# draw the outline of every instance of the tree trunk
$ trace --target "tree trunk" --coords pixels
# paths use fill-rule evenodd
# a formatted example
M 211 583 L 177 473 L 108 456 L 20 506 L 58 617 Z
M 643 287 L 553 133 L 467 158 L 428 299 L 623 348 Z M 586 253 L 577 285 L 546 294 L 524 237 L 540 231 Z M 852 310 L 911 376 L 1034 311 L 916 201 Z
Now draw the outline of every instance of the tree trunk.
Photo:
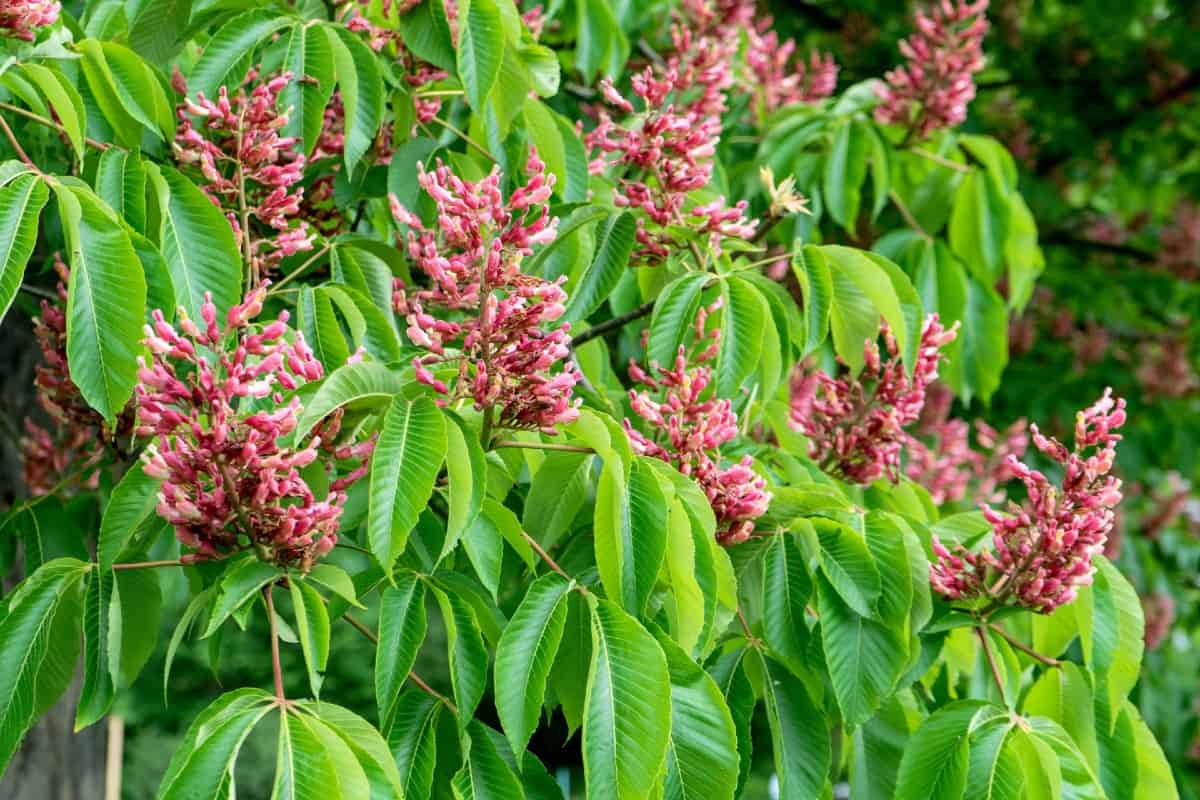
M 29 732 L 0 779 L 0 798 L 7 800 L 97 800 L 103 796 L 105 761 L 105 725 L 97 724 L 77 734 L 73 733 L 75 704 L 79 694 L 79 675 L 60 701 Z M 36 404 L 33 386 L 33 368 L 38 356 L 38 349 L 27 316 L 17 308 L 12 308 L 0 332 L 0 408 L 3 431 L 0 441 L 0 507 L 8 507 L 24 495 L 18 437 L 26 415 L 32 413 Z M 18 567 L 4 581 L 4 590 L 10 589 L 20 576 Z

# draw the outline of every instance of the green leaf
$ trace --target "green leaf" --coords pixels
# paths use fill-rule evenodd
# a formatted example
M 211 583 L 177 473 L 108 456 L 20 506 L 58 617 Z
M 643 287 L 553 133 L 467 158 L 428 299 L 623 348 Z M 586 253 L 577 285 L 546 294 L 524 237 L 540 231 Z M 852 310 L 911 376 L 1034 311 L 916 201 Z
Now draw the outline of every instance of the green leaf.
M 386 91 L 378 58 L 358 37 L 341 25 L 325 28 L 342 97 L 347 122 L 344 155 L 345 168 L 351 172 L 371 147 L 382 123 L 386 102 Z
M 991 174 L 976 169 L 968 173 L 956 191 L 948 229 L 949 242 L 956 255 L 963 259 L 971 272 L 983 283 L 990 286 L 1000 278 L 1010 214 L 1010 206 L 1004 190 Z
M 188 25 L 192 9 L 192 0 L 160 0 L 141 4 L 141 11 L 131 21 L 129 32 L 129 44 L 138 54 L 151 63 L 164 64 L 178 51 Z
M 834 291 L 832 274 L 824 254 L 819 248 L 802 247 L 797 239 L 791 265 L 792 271 L 800 286 L 804 300 L 805 326 L 805 343 L 801 356 L 806 356 L 817 348 L 825 339 L 829 331 Z
M 112 425 L 132 395 L 137 378 L 137 359 L 145 316 L 146 282 L 126 230 L 117 223 L 110 210 L 87 188 L 58 185 L 56 191 L 69 251 L 70 275 L 67 308 L 67 353 L 71 378 L 87 402 Z
M 295 19 L 264 9 L 258 9 L 245 12 L 228 20 L 206 43 L 199 59 L 190 71 L 187 82 L 189 95 L 193 97 L 202 91 L 208 98 L 216 98 L 219 87 L 226 86 L 232 93 L 241 81 L 242 75 L 237 72 L 245 70 L 246 59 L 258 45 L 278 30 L 296 23 Z
M 605 209 L 596 205 L 586 205 L 576 209 L 558 226 L 556 238 L 536 252 L 533 257 L 523 262 L 522 269 L 528 274 L 543 274 L 543 268 L 553 254 L 575 241 L 591 223 L 606 215 Z
M 85 39 L 76 45 L 83 56 L 79 61 L 91 97 L 103 118 L 111 128 L 117 145 L 133 149 L 140 144 L 144 122 L 130 114 L 127 102 L 143 116 L 139 107 L 130 101 L 119 94 L 115 78 L 107 61 L 101 42 L 91 39 Z M 148 120 L 147 127 L 154 128 L 153 123 Z
M 813 584 L 805 566 L 803 557 L 790 534 L 780 533 L 771 537 L 763 557 L 763 627 L 767 643 L 784 662 L 799 665 L 804 663 L 808 636 L 805 608 L 813 591 Z
M 584 597 L 576 593 L 569 593 L 567 599 L 567 612 L 562 640 L 557 657 L 550 672 L 549 684 L 572 734 L 583 722 L 586 697 L 587 680 L 592 660 L 592 628 Z
M 709 675 L 676 644 L 663 634 L 657 639 L 667 659 L 670 684 L 670 736 L 667 757 L 667 770 L 664 788 L 664 800 L 733 800 L 737 786 L 739 769 L 736 732 L 731 714 L 720 689 Z
M 606 0 L 578 0 L 578 22 L 575 63 L 587 83 L 593 83 L 598 74 L 614 78 L 619 76 L 629 55 L 630 45 L 621 27 L 614 18 L 612 8 Z
M 422 0 L 415 8 L 399 17 L 399 26 L 404 44 L 414 54 L 421 59 L 429 62 L 441 69 L 452 72 L 456 69 L 455 47 L 445 12 L 444 0 Z
M 214 633 L 232 614 L 254 598 L 260 590 L 282 575 L 280 569 L 274 565 L 260 561 L 251 553 L 233 562 L 227 567 L 221 578 L 210 617 L 202 638 L 206 638 Z
M 425 586 L 415 574 L 406 570 L 397 574 L 394 586 L 386 588 L 381 597 L 375 667 L 375 691 L 382 731 L 391 730 L 404 698 L 402 690 L 426 634 Z
M 95 185 L 97 194 L 135 230 L 140 232 L 146 230 L 146 172 L 138 155 L 116 148 L 109 148 L 102 153 L 98 164 Z
M 881 706 L 873 718 L 853 731 L 853 759 L 850 774 L 851 796 L 865 800 L 893 800 L 898 770 L 906 742 L 920 720 L 910 694 L 899 693 Z
M 329 655 L 330 621 L 324 600 L 318 592 L 299 576 L 291 575 L 288 582 L 293 605 L 297 630 L 308 673 L 310 686 L 314 696 L 319 696 Z
M 586 319 L 610 296 L 626 269 L 635 242 L 636 228 L 634 217 L 627 212 L 612 213 L 598 228 L 596 233 L 597 243 L 593 259 L 578 281 L 570 287 L 564 318 L 569 321 Z
M 159 242 L 175 289 L 177 303 L 184 308 L 192 319 L 199 321 L 206 291 L 211 293 L 220 319 L 242 299 L 242 264 L 231 226 L 218 207 L 197 187 L 180 173 L 168 167 L 146 167 L 158 191 L 161 221 Z
M 687 272 L 663 288 L 656 299 L 649 330 L 649 336 L 646 351 L 647 363 L 657 362 L 661 365 L 672 365 L 680 346 L 684 344 L 693 326 L 695 317 L 700 306 L 702 291 L 710 279 L 705 273 Z
M 875 614 L 875 605 L 881 593 L 880 576 L 862 535 L 845 525 L 822 522 L 816 526 L 821 546 L 821 564 L 823 573 L 837 593 L 849 608 L 861 616 L 870 617 Z
M 1179 794 L 1171 767 L 1162 749 L 1151 730 L 1143 720 L 1135 706 L 1126 701 L 1124 705 L 1123 713 L 1131 718 L 1134 741 L 1134 749 L 1137 766 L 1137 783 L 1132 800 L 1178 800 Z
M 444 416 L 434 402 L 425 396 L 412 401 L 395 398 L 385 417 L 373 456 L 369 482 L 367 528 L 370 550 L 389 577 L 395 560 L 404 550 L 408 536 L 432 493 L 435 480 L 446 455 L 446 438 Z
M 892 280 L 887 271 L 871 258 L 866 252 L 838 245 L 821 246 L 831 270 L 833 297 L 830 320 L 835 349 L 856 375 L 862 368 L 864 361 L 864 342 L 877 338 L 880 315 L 885 319 L 895 336 L 901 354 L 911 354 L 906 317 Z M 811 247 L 805 247 L 807 257 Z
M 324 563 L 314 565 L 305 577 L 309 581 L 324 587 L 332 592 L 348 604 L 360 608 L 365 608 L 358 600 L 354 584 L 350 576 L 342 568 L 332 564 Z
M 946 366 L 947 382 L 958 390 L 965 402 L 977 393 L 986 403 L 1000 386 L 1002 372 L 1008 361 L 1007 323 L 1008 317 L 1003 300 L 994 290 L 967 275 L 965 284 L 966 292 L 960 334 L 962 341 L 955 358 Z
M 304 700 L 297 703 L 298 707 L 321 721 L 343 742 L 358 763 L 370 787 L 369 800 L 386 800 L 402 796 L 402 791 L 400 775 L 387 744 L 377 730 L 365 720 L 347 709 L 325 701 L 317 702 Z M 346 794 L 347 798 L 368 795 L 354 795 Z
M 1009 743 L 1018 729 L 1011 718 L 1001 717 L 986 721 L 971 732 L 968 746 L 969 754 L 967 783 L 964 796 L 984 800 L 1020 800 L 1023 796 L 1023 778 L 1021 764 Z
M 1058 763 L 1062 785 L 1061 796 L 1068 800 L 1105 800 L 1106 795 L 1097 776 L 1068 734 L 1055 722 L 1046 718 L 1034 717 L 1027 722 L 1032 726 L 1035 739 L 1051 749 Z
M 863 127 L 851 120 L 845 120 L 835 132 L 830 152 L 826 156 L 822 197 L 833 219 L 852 235 L 856 227 L 861 195 L 861 187 L 866 177 L 868 140 Z
M 82 99 L 74 85 L 67 81 L 60 71 L 40 64 L 26 62 L 20 65 L 21 73 L 37 86 L 52 107 L 67 136 L 78 159 L 82 160 L 85 151 L 86 113 Z M 108 151 L 122 152 L 113 147 Z
M 501 756 L 484 725 L 476 720 L 470 720 L 463 746 L 465 763 L 460 771 L 454 776 L 452 785 L 456 800 L 524 800 L 525 795 L 518 777 Z
M 163 681 L 163 699 L 165 707 L 168 701 L 167 693 L 170 673 L 174 658 L 180 644 L 200 617 L 201 613 L 205 611 L 214 599 L 218 586 L 214 585 L 194 595 L 182 613 L 169 641 L 164 660 Z
M 160 785 L 157 796 L 159 800 L 195 800 L 199 798 L 226 798 L 234 760 L 249 733 L 275 706 L 275 699 L 260 689 L 244 688 L 223 695 L 211 704 L 194 720 L 174 754 Z
M 436 760 L 437 742 L 436 732 L 438 719 L 443 706 L 439 700 L 414 687 L 404 691 L 397 700 L 395 718 L 387 741 L 400 775 L 405 797 L 414 798 L 431 797 L 430 792 Z
M 730 276 L 721 283 L 721 293 L 723 304 L 720 323 L 722 333 L 718 345 L 717 361 L 714 368 L 716 392 L 721 397 L 734 397 L 741 387 L 744 380 L 753 373 L 761 355 L 761 348 L 765 327 L 770 317 L 769 308 L 761 293 L 749 282 L 735 275 Z
M 292 28 L 283 60 L 283 69 L 292 73 L 292 78 L 280 93 L 279 102 L 281 108 L 287 110 L 288 121 L 281 131 L 284 135 L 298 138 L 305 157 L 310 156 L 320 135 L 324 120 L 324 112 L 332 97 L 334 84 L 334 58 L 326 31 L 309 25 L 297 25 Z M 347 107 L 346 119 L 353 121 L 353 116 Z
M 1142 607 L 1136 591 L 1114 566 L 1103 555 L 1094 558 L 1096 569 L 1092 585 L 1081 590 L 1075 606 L 1078 617 L 1084 660 L 1095 676 L 1097 696 L 1105 699 L 1107 717 L 1098 718 L 1097 725 L 1111 732 L 1122 702 L 1137 681 L 1144 649 L 1143 627 L 1144 623 Z
M 449 493 L 449 512 L 446 529 L 446 537 L 441 554 L 443 558 L 452 551 L 459 538 L 474 524 L 480 513 L 487 490 L 487 463 L 478 435 L 456 413 L 446 412 L 451 424 L 446 426 L 447 450 L 446 459 Z M 495 595 L 495 585 L 490 587 Z
M 140 570 L 122 570 L 117 572 L 109 607 L 108 669 L 118 689 L 131 687 L 159 643 L 159 622 L 162 606 L 162 594 L 157 571 L 148 569 Z
M 337 776 L 333 766 L 330 762 L 319 738 L 310 726 L 307 715 L 284 713 L 279 725 L 277 758 L 272 800 L 316 800 L 328 797 L 330 792 L 337 785 Z
M 502 634 L 496 651 L 495 678 L 496 707 L 504 730 L 515 755 L 523 753 L 531 735 L 536 728 L 545 693 L 547 679 L 561 641 L 567 614 L 566 596 L 572 586 L 556 574 L 550 572 L 533 583 Z
M 47 186 L 34 174 L 23 174 L 0 188 L 0 321 L 4 318 L 17 294 L 24 277 L 25 267 L 36 244 L 40 212 L 48 197 Z
M 113 592 L 114 575 L 111 570 L 101 569 L 88 576 L 85 596 L 83 625 L 84 659 L 83 677 L 74 726 L 76 732 L 94 723 L 107 714 L 115 695 L 115 687 L 109 668 L 109 602 Z
M 1045 269 L 1045 257 L 1038 243 L 1037 226 L 1031 211 L 1022 197 L 1014 192 L 1010 197 L 1010 224 L 1004 250 L 1004 254 L 1009 282 L 1008 305 L 1010 310 L 1022 310 L 1031 298 L 1036 280 Z
M 966 786 L 969 762 L 969 735 L 972 722 L 985 703 L 975 700 L 962 700 L 945 705 L 924 721 L 910 739 L 901 762 L 896 791 L 896 800 L 961 800 Z
M 467 99 L 472 109 L 481 110 L 499 74 L 505 47 L 505 38 L 502 26 L 501 13 L 494 0 L 469 0 L 465 9 L 460 6 L 459 27 L 459 39 L 456 50 L 457 58 L 457 71 L 465 89 Z
M 114 487 L 101 519 L 97 545 L 97 557 L 101 570 L 109 569 L 124 549 L 144 526 L 157 520 L 156 509 L 158 493 L 163 481 L 149 477 L 139 465 L 130 469 Z
M 466 599 L 456 592 L 448 592 L 436 587 L 432 587 L 439 604 L 446 629 L 449 667 L 455 703 L 458 708 L 460 726 L 465 726 L 474 714 L 486 687 L 487 678 L 488 656 L 476 617 Z
M 596 511 L 594 531 L 596 562 L 606 593 L 629 612 L 640 615 L 646 604 L 664 559 L 667 540 L 667 496 L 655 472 L 642 464 L 640 458 L 635 461 L 627 485 L 620 470 L 606 463 L 597 490 Z
M 1025 716 L 1038 716 L 1050 719 L 1062 726 L 1092 766 L 1096 767 L 1100 760 L 1097 737 L 1094 701 L 1090 677 L 1076 663 L 1064 662 L 1060 668 L 1044 671 L 1028 691 L 1021 705 L 1021 709 Z
M 666 659 L 658 643 L 637 621 L 612 602 L 588 595 L 592 619 L 592 659 L 588 677 L 584 714 L 582 743 L 587 796 L 596 800 L 631 800 L 651 797 L 653 786 L 662 770 L 670 740 L 670 680 Z
M 595 455 L 553 451 L 548 453 L 533 477 L 523 511 L 522 525 L 545 547 L 553 547 L 568 530 L 587 499 L 592 486 Z
M 370 360 L 340 366 L 324 379 L 317 390 L 307 401 L 298 418 L 294 438 L 297 442 L 304 440 L 319 422 L 337 409 L 343 407 L 358 409 L 384 406 L 403 391 L 406 384 L 399 375 L 383 364 Z
M 175 119 L 164 89 L 151 69 L 137 54 L 118 43 L 106 41 L 100 44 L 101 51 L 98 55 L 93 49 L 85 50 L 85 59 L 97 55 L 106 64 L 113 86 L 121 103 L 129 114 L 157 137 L 163 139 L 174 134 Z
M 814 704 L 803 682 L 769 657 L 760 655 L 763 684 L 762 694 L 766 705 L 771 733 L 776 772 L 780 780 L 780 797 L 816 798 L 826 783 L 831 761 L 830 738 L 823 715 Z
M 309 286 L 302 286 L 296 303 L 297 313 L 297 327 L 304 336 L 306 343 L 312 347 L 314 354 L 327 371 L 332 371 L 345 364 L 350 354 L 350 350 L 336 315 L 329 294 Z

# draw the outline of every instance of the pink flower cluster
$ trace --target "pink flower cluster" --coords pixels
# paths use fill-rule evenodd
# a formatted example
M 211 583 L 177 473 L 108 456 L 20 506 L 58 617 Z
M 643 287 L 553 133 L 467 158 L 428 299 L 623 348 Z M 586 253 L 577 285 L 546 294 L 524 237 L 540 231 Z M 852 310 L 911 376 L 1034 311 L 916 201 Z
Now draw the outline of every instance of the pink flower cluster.
M 885 476 L 894 481 L 898 480 L 901 452 L 908 438 L 903 428 L 918 421 L 925 399 L 927 387 L 936 379 L 941 356 L 940 349 L 955 339 L 958 325 L 945 330 L 935 313 L 924 321 L 912 378 L 906 375 L 895 338 L 886 324 L 880 326 L 888 356 L 884 361 L 876 340 L 865 342 L 865 367 L 857 378 L 831 376 L 820 370 L 810 372 L 800 369 L 793 377 L 791 391 L 791 423 L 809 438 L 809 455 L 826 470 L 854 483 L 867 484 Z
M 0 31 L 6 31 L 15 38 L 32 42 L 36 35 L 36 29 L 53 24 L 58 20 L 61 4 L 55 0 L 4 0 L 0 5 Z
M 1010 515 L 1003 515 L 985 504 L 983 512 L 993 529 L 992 548 L 972 553 L 960 545 L 952 553 L 935 536 L 932 544 L 936 559 L 929 574 L 934 589 L 950 600 L 986 598 L 996 604 L 1011 604 L 1046 613 L 1075 599 L 1079 587 L 1090 583 L 1094 572 L 1093 557 L 1102 552 L 1114 519 L 1114 509 L 1121 499 L 1121 481 L 1110 474 L 1120 436 L 1113 432 L 1126 421 L 1124 400 L 1114 400 L 1109 389 L 1097 402 L 1076 416 L 1074 451 L 1031 426 L 1034 443 L 1044 455 L 1065 469 L 1061 488 L 1053 486 L 1044 474 L 1009 456 L 1009 465 L 1026 486 L 1028 498 L 1022 507 L 1010 502 Z
M 34 329 L 43 361 L 34 369 L 38 403 L 53 423 L 53 430 L 45 429 L 28 417 L 24 421 L 25 435 L 21 440 L 24 480 L 31 494 L 44 495 L 66 475 L 79 472 L 78 484 L 85 488 L 95 488 L 99 473 L 91 470 L 104 456 L 107 443 L 127 438 L 132 430 L 133 415 L 129 407 L 117 417 L 115 432 L 105 431 L 103 418 L 89 406 L 70 377 L 67 358 L 66 309 L 69 270 L 56 252 L 53 265 L 59 276 L 56 302 L 41 301 L 41 316 L 33 318 Z
M 975 96 L 974 74 L 983 67 L 982 42 L 988 26 L 985 16 L 989 0 L 938 0 L 927 13 L 918 11 L 915 19 L 916 31 L 899 45 L 907 63 L 888 72 L 877 90 L 881 103 L 876 107 L 875 116 L 879 122 L 910 126 L 910 131 L 923 138 L 934 130 L 952 127 L 965 120 L 967 105 Z
M 176 157 L 182 163 L 196 166 L 204 176 L 204 192 L 225 211 L 241 247 L 249 253 L 255 285 L 281 258 L 312 249 L 313 237 L 303 219 L 293 225 L 300 212 L 303 190 L 300 185 L 306 160 L 295 138 L 281 136 L 279 130 L 287 124 L 288 116 L 278 110 L 278 95 L 295 77 L 289 72 L 261 82 L 257 70 L 251 70 L 240 89 L 231 98 L 226 87 L 221 87 L 215 102 L 200 93 L 193 99 L 187 97 L 186 85 L 178 72 L 173 78 L 174 87 L 186 98 L 177 108 Z M 253 217 L 273 233 L 256 237 L 248 228 Z M 250 236 L 249 247 L 242 239 Z
M 630 365 L 630 376 L 653 392 L 661 392 L 661 400 L 654 400 L 647 391 L 629 390 L 632 410 L 656 432 L 653 438 L 638 431 L 627 417 L 623 423 L 635 452 L 670 463 L 683 474 L 693 477 L 706 494 L 718 523 L 717 539 L 724 544 L 736 544 L 749 538 L 754 531 L 755 521 L 766 512 L 771 496 L 765 489 L 765 481 L 752 469 L 752 460 L 748 455 L 728 467 L 721 468 L 719 447 L 738 435 L 737 417 L 729 400 L 717 398 L 711 389 L 712 369 L 702 365 L 716 356 L 720 328 L 704 333 L 707 315 L 721 306 L 719 301 L 696 315 L 696 337 L 703 349 L 689 360 L 684 345 L 680 346 L 674 365 L 670 369 L 651 361 L 649 373 L 633 361 Z
M 721 129 L 721 115 L 727 108 L 725 94 L 733 84 L 731 65 L 737 50 L 737 36 L 715 36 L 698 33 L 681 24 L 672 29 L 673 50 L 662 64 L 652 64 L 631 78 L 632 90 L 642 103 L 640 113 L 606 78 L 599 83 L 608 104 L 627 118 L 618 123 L 606 109 L 599 109 L 597 126 L 583 137 L 586 147 L 594 155 L 589 168 L 594 175 L 615 167 L 619 181 L 613 192 L 615 204 L 639 210 L 637 238 L 640 246 L 634 257 L 652 263 L 664 259 L 679 242 L 671 228 L 684 228 L 709 237 L 710 248 L 719 255 L 721 238 L 748 238 L 757 226 L 745 218 L 746 202 L 727 207 L 724 197 L 686 210 L 688 193 L 705 187 L 712 177 L 714 156 Z
M 905 475 L 928 490 L 934 503 L 939 505 L 964 499 L 969 492 L 981 502 L 994 502 L 997 489 L 1016 477 L 1008 463 L 1008 456 L 1022 457 L 1027 447 L 1026 422 L 1022 419 L 1010 425 L 1002 434 L 980 419 L 974 420 L 975 442 L 971 442 L 971 425 L 965 420 L 950 417 L 950 407 L 954 396 L 946 386 L 936 383 L 927 390 L 927 397 L 915 434 L 907 437 L 905 449 Z
M 166 322 L 160 310 L 154 311 L 144 340 L 152 355 L 149 365 L 142 358 L 136 387 L 138 436 L 158 437 L 146 450 L 143 468 L 148 475 L 163 480 L 156 511 L 174 526 L 179 540 L 203 558 L 215 558 L 253 547 L 263 560 L 307 570 L 314 560 L 333 548 L 348 486 L 363 475 L 373 441 L 333 446 L 341 419 L 330 416 L 306 442 L 287 445 L 287 438 L 295 429 L 301 404 L 295 396 L 285 403 L 284 394 L 323 376 L 322 366 L 297 332 L 290 342 L 286 310 L 274 321 L 253 329 L 250 323 L 261 312 L 266 287 L 258 288 L 241 304 L 231 308 L 221 326 L 212 299 L 206 299 L 199 326 L 180 308 L 177 327 Z M 300 471 L 323 455 L 353 463 L 352 472 L 331 482 L 327 498 L 318 501 Z
M 1160 249 L 1158 255 L 1158 263 L 1161 267 L 1186 280 L 1194 280 L 1200 276 L 1200 205 L 1182 201 L 1174 210 L 1171 221 L 1160 233 Z
M 749 29 L 745 59 L 753 79 L 752 84 L 758 91 L 763 110 L 768 113 L 796 104 L 817 102 L 831 95 L 835 90 L 839 68 L 831 55 L 812 50 L 807 62 L 802 58 L 793 59 L 797 45 L 792 38 L 780 43 L 774 31 L 762 31 L 772 23 L 769 18 L 757 30 Z
M 547 211 L 555 179 L 532 149 L 526 165 L 527 182 L 513 191 L 506 202 L 501 193 L 498 167 L 479 182 L 464 181 L 439 161 L 434 171 L 419 170 L 419 182 L 437 206 L 437 225 L 431 229 L 392 196 L 392 211 L 397 220 L 408 226 L 407 243 L 410 259 L 431 281 L 429 288 L 408 292 L 398 280 L 393 298 L 396 311 L 406 316 L 409 340 L 431 352 L 414 360 L 418 379 L 451 399 L 471 397 L 479 410 L 499 408 L 499 427 L 540 430 L 552 434 L 557 426 L 577 419 L 579 401 L 571 401 L 578 375 L 569 359 L 559 372 L 551 374 L 554 365 L 568 357 L 568 324 L 546 331 L 542 327 L 563 315 L 565 295 L 559 282 L 548 281 L 520 272 L 521 261 L 535 246 L 554 240 L 557 222 Z M 433 368 L 458 362 L 458 373 L 452 389 L 434 375 Z M 455 321 L 433 317 L 434 308 L 454 313 Z
M 1161 646 L 1169 635 L 1174 622 L 1176 609 L 1174 599 L 1171 595 L 1161 592 L 1155 592 L 1140 596 L 1144 617 L 1144 641 L 1146 649 L 1153 650 Z

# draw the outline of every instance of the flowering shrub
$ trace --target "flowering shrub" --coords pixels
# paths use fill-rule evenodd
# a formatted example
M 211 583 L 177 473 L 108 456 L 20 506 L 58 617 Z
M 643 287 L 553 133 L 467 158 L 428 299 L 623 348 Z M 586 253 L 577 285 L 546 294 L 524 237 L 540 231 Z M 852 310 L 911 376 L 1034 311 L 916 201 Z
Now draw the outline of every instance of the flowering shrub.
M 1193 297 L 1196 204 L 1165 193 L 1153 203 L 1173 216 L 1111 219 L 1094 208 L 1064 211 L 1084 191 L 1034 184 L 1039 130 L 985 95 L 993 50 L 1019 37 L 1006 4 L 937 0 L 908 16 L 856 13 L 839 36 L 816 37 L 749 0 L 686 0 L 643 7 L 601 0 L 535 5 L 503 0 L 354 1 L 324 4 L 0 3 L 0 307 L 10 324 L 33 326 L 39 410 L 24 425 L 24 498 L 0 518 L 4 554 L 21 545 L 25 578 L 0 601 L 0 772 L 82 663 L 75 727 L 161 700 L 145 662 L 160 643 L 168 696 L 177 653 L 248 653 L 256 676 L 214 690 L 160 772 L 159 797 L 396 798 L 696 798 L 782 798 L 1177 797 L 1172 756 L 1191 742 L 1155 721 L 1140 660 L 1175 657 L 1191 604 L 1122 548 L 1173 549 L 1193 511 L 1185 478 L 1135 472 L 1155 456 L 1143 403 L 1189 405 L 1197 387 L 1182 299 L 1154 330 L 1111 328 L 1085 307 L 1039 243 L 1039 228 L 1075 219 L 1103 259 L 1139 258 L 1162 298 Z M 1077 416 L 1072 450 L 1060 442 L 1064 408 L 1100 367 L 1114 386 Z M 251 756 L 263 731 L 278 732 L 276 759 Z M 1054 373 L 1037 360 L 1054 347 Z

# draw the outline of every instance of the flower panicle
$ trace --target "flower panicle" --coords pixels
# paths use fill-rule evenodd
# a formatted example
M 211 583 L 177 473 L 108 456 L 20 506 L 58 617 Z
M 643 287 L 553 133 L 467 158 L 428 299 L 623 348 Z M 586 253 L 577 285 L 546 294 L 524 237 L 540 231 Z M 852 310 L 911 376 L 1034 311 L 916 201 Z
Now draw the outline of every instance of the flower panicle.
M 38 29 L 57 23 L 61 10 L 61 4 L 55 0 L 5 0 L 0 6 L 0 32 L 6 32 L 11 37 L 26 41 L 33 41 L 36 37 Z

